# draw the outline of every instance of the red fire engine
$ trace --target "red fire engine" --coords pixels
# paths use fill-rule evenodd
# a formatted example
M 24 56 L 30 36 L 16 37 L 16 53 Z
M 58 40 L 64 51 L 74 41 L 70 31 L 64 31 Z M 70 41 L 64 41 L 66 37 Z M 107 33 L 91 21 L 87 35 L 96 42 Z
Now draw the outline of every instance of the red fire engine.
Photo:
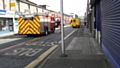
M 54 33 L 55 29 L 55 18 L 53 16 L 49 16 L 47 13 L 47 15 L 40 13 L 36 13 L 32 14 L 24 14 L 20 15 L 19 19 L 18 20 L 18 24 L 19 30 L 18 34 L 25 35 L 29 35 L 27 36 L 31 35 L 42 34 L 44 33 L 46 36 L 48 33 L 52 33 L 50 32 Z

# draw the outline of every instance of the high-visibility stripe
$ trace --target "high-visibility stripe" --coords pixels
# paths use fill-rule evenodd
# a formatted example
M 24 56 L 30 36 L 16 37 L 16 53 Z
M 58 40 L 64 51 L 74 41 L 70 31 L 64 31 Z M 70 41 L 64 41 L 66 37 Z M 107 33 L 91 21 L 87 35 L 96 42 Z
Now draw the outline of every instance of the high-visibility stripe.
M 30 29 L 32 29 L 37 33 L 35 34 L 39 34 L 38 27 L 36 28 L 31 20 L 31 24 L 32 28 Z
M 33 21 L 34 23 L 38 28 L 37 30 L 39 33 L 40 35 L 40 18 L 41 17 L 38 16 L 34 17 Z
M 26 32 L 29 28 L 28 29 L 28 24 L 26 24 L 26 26 L 21 30 L 22 31 L 20 32 L 25 34 Z
M 34 19 L 34 23 L 35 21 L 37 25 L 40 26 L 40 19 L 37 18 L 39 17 L 35 17 Z
M 22 26 L 24 26 L 21 31 L 21 33 L 27 33 L 24 31 L 28 30 L 28 21 L 23 22 L 26 23 Z
M 34 23 L 34 20 L 31 24 L 36 28 L 38 28 L 40 27 L 35 24 L 37 23 Z
M 40 33 L 38 32 L 37 31 L 33 25 L 31 24 L 34 22 L 30 21 L 31 25 L 30 23 L 31 28 L 29 28 L 33 30 L 35 34 Z
M 31 34 L 30 30 L 27 30 L 25 34 Z
M 19 16 L 18 22 L 19 34 L 21 34 L 21 26 L 24 25 L 24 19 L 20 17 Z
M 33 29 L 29 29 L 32 33 L 30 34 L 36 34 L 34 30 L 33 32 Z
M 21 27 L 24 23 L 24 19 L 23 21 L 22 19 L 18 26 L 20 29 Z
M 19 18 L 18 20 L 18 24 L 22 19 L 23 21 L 23 18 Z
M 33 21 L 34 23 L 37 27 L 38 28 L 40 28 L 40 23 L 39 23 L 34 19 Z
M 37 22 L 40 22 L 40 17 L 38 16 L 33 18 L 36 19 Z
M 26 21 L 22 20 L 19 24 L 19 27 L 20 29 L 23 24 L 24 26 L 24 22 Z
M 28 23 L 28 21 L 27 21 L 23 22 L 23 24 L 21 26 L 21 28 L 24 28 Z
M 28 22 L 29 21 L 25 21 L 24 24 L 23 23 L 20 27 L 23 29 L 27 26 Z
M 21 23 L 22 22 L 25 20 L 22 18 L 19 20 L 18 21 L 19 26 Z
M 33 33 L 30 29 L 27 34 L 32 34 Z
M 25 34 L 26 34 L 29 29 L 27 26 L 26 29 L 23 29 L 25 30 L 20 33 Z
M 40 18 L 41 17 L 37 16 L 36 17 L 35 16 L 33 20 L 25 20 L 21 17 L 19 17 L 18 22 L 18 26 L 20 30 L 19 31 L 20 34 L 40 34 L 40 30 L 39 32 L 40 28 Z

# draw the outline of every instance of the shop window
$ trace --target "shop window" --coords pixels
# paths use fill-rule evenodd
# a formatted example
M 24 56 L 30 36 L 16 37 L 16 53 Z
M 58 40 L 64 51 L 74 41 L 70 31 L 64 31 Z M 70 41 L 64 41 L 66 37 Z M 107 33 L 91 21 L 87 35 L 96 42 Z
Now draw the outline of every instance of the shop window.
M 9 25 L 9 30 L 12 31 L 13 29 L 13 20 L 12 19 L 8 19 Z
M 4 9 L 3 6 L 3 0 L 0 0 L 0 9 Z
M 0 31 L 6 30 L 10 29 L 7 27 L 9 27 L 8 20 L 2 19 L 0 19 Z

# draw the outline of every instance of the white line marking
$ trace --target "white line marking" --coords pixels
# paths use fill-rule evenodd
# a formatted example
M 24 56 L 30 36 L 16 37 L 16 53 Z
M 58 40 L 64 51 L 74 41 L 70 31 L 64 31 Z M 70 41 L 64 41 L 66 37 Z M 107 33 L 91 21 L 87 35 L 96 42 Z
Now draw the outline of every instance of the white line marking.
M 73 34 L 77 29 L 76 29 L 73 31 L 64 38 L 64 40 L 65 40 Z M 60 43 L 61 43 L 61 41 L 57 42 Z
M 14 41 L 22 39 L 23 38 L 12 38 L 10 39 L 0 39 L 0 44 L 2 44 Z

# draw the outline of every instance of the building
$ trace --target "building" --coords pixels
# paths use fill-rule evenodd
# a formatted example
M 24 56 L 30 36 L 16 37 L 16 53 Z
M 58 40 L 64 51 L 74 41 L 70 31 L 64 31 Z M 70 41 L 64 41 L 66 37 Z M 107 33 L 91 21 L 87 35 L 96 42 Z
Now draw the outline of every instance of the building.
M 120 47 L 120 19 L 119 14 L 120 16 L 120 10 L 119 10 L 120 8 L 117 6 L 120 6 L 119 2 L 120 4 L 120 1 L 119 0 L 113 1 L 115 0 L 90 0 L 91 10 L 89 16 L 91 28 L 92 33 L 96 40 L 100 43 L 100 47 L 101 47 L 107 59 L 114 68 L 120 68 L 120 51 L 119 53 Z
M 13 31 L 17 32 L 18 30 L 18 26 L 17 19 L 19 14 L 24 13 L 33 13 L 38 12 L 42 13 L 40 12 L 49 13 L 50 15 L 59 16 L 60 16 L 60 13 L 50 10 L 47 9 L 28 0 L 16 0 L 13 2 L 17 4 L 15 5 L 16 4 L 12 4 L 14 3 L 9 1 L 11 0 L 0 0 L 0 34 L 3 34 L 8 32 Z M 66 14 L 64 14 L 65 18 L 66 21 L 70 16 Z

